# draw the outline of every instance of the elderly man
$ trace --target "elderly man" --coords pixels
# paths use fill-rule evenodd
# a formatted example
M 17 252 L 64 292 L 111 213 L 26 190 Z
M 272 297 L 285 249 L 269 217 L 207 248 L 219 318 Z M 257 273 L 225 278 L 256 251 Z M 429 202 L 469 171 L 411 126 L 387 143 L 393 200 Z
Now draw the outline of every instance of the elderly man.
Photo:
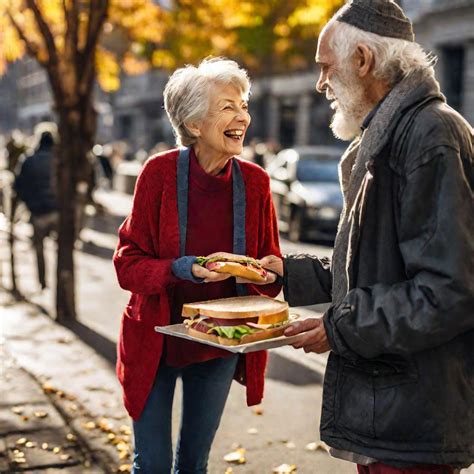
M 340 176 L 345 202 L 331 263 L 308 255 L 280 259 L 270 255 L 262 260 L 263 265 L 283 276 L 285 297 L 294 306 L 333 302 L 322 319 L 307 319 L 288 329 L 286 335 L 302 334 L 295 347 L 318 353 L 330 350 L 325 378 L 320 437 L 332 448 L 332 455 L 357 463 L 359 473 L 451 473 L 474 462 L 474 280 L 473 131 L 469 124 L 447 104 L 433 73 L 433 60 L 414 40 L 413 27 L 399 6 L 388 0 L 355 0 L 338 11 L 321 33 L 315 60 L 322 70 L 316 88 L 330 100 L 335 113 L 331 126 L 336 137 L 353 140 L 340 162 Z

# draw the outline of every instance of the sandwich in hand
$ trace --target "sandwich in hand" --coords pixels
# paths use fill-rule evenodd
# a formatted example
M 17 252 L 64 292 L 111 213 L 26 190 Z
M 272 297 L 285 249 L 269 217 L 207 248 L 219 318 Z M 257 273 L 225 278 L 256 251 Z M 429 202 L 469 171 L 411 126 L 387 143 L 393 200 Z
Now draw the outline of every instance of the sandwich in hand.
M 237 258 L 218 255 L 210 258 L 204 257 L 198 257 L 196 262 L 210 271 L 221 273 L 227 273 L 233 276 L 256 282 L 263 282 L 266 280 L 267 272 L 260 264 L 258 261 L 250 257 L 245 257 Z
M 286 327 L 290 324 L 288 303 L 263 296 L 242 296 L 194 303 L 184 304 L 182 312 L 188 330 L 188 334 L 194 337 L 225 345 L 239 345 L 282 336 Z

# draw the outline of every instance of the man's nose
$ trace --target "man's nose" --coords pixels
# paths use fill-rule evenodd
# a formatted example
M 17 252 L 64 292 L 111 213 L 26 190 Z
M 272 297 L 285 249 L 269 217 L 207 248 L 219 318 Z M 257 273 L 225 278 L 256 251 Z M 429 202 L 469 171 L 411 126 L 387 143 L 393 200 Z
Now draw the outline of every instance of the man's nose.
M 327 87 L 326 78 L 327 80 L 326 75 L 324 75 L 321 71 L 321 73 L 316 84 L 316 90 L 320 93 L 325 93 Z

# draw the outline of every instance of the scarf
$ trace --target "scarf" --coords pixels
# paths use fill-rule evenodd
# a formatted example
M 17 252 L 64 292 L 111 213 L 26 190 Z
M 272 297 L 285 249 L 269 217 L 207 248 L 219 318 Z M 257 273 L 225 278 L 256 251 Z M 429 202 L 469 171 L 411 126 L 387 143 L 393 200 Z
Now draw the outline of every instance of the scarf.
M 335 241 L 332 263 L 332 300 L 334 305 L 340 304 L 347 294 L 354 286 L 354 278 L 353 265 L 358 246 L 362 224 L 364 220 L 368 194 L 373 182 L 373 163 L 376 156 L 380 153 L 391 137 L 393 130 L 406 109 L 419 99 L 423 101 L 427 99 L 427 94 L 434 89 L 439 95 L 439 87 L 435 79 L 423 71 L 415 71 L 397 84 L 386 97 L 366 130 L 351 143 L 341 159 L 339 170 L 340 181 L 344 200 L 344 204 Z

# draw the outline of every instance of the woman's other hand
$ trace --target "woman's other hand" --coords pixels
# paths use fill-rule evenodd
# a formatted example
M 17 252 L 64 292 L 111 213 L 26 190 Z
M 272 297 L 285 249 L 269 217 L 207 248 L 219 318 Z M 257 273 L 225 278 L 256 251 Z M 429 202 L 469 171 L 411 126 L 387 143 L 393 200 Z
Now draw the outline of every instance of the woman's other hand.
M 284 272 L 283 265 L 283 260 L 280 258 L 274 255 L 269 255 L 257 261 L 262 265 L 263 269 L 264 268 L 282 277 L 283 277 Z
M 245 278 L 236 277 L 236 282 L 239 283 L 246 284 L 261 285 L 265 285 L 273 283 L 276 281 L 277 275 L 273 272 L 267 271 L 266 275 L 265 280 L 257 282 L 255 281 L 244 279 Z

